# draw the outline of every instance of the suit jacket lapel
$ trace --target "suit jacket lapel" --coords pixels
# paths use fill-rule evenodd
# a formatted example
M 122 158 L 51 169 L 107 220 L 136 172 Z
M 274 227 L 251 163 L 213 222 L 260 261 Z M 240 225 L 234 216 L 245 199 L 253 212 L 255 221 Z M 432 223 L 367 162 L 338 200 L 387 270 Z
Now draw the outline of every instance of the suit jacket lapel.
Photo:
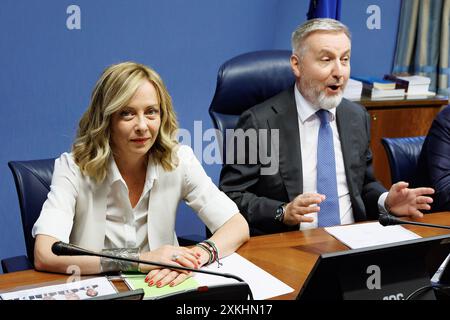
M 299 194 L 303 192 L 301 152 L 300 143 L 298 121 L 298 117 L 294 94 L 294 87 L 292 86 L 281 95 L 280 98 L 272 107 L 274 111 L 274 117 L 269 122 L 270 129 L 279 129 L 279 170 L 288 194 L 290 202 Z

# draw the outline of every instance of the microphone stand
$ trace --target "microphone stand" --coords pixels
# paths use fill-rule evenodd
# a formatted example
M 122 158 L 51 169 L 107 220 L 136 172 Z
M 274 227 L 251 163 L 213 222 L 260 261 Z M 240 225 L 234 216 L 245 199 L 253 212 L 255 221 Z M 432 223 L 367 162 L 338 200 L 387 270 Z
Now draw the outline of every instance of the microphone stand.
M 188 271 L 207 274 L 216 276 L 220 276 L 237 280 L 238 282 L 245 283 L 243 279 L 235 275 L 227 273 L 222 273 L 206 270 L 201 270 L 182 266 L 142 260 L 130 258 L 120 257 L 115 256 L 107 254 L 94 252 L 69 244 L 60 241 L 52 244 L 52 251 L 55 255 L 62 256 L 60 255 L 79 256 L 83 255 L 86 256 L 95 256 L 124 261 L 136 263 L 141 264 L 152 265 L 165 268 L 172 269 Z M 247 283 L 248 290 L 249 300 L 253 300 L 253 296 L 252 292 L 250 288 Z
M 405 221 L 399 220 L 403 222 L 400 224 L 407 224 L 421 226 L 437 228 L 448 229 L 450 229 L 450 226 L 438 225 L 431 224 L 418 222 L 410 221 Z
M 379 216 L 379 223 L 383 225 L 384 226 L 394 225 L 405 224 L 421 226 L 430 227 L 435 228 L 450 229 L 450 226 L 439 225 L 424 223 L 412 221 L 407 221 L 399 219 L 389 214 L 384 214 Z

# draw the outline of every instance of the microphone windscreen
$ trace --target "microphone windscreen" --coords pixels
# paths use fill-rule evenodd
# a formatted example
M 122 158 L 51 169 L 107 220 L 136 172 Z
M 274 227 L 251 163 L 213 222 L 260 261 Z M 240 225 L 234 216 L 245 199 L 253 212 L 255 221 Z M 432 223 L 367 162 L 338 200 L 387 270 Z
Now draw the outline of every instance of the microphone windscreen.
M 389 215 L 387 214 L 381 214 L 380 216 L 379 214 L 379 219 L 378 219 L 380 224 L 383 226 L 387 226 L 391 224 L 391 219 Z
M 88 255 L 92 255 L 92 252 L 89 251 L 70 244 L 65 243 L 61 241 L 57 242 L 55 242 L 52 246 L 52 251 L 55 255 L 60 256 L 69 256 Z

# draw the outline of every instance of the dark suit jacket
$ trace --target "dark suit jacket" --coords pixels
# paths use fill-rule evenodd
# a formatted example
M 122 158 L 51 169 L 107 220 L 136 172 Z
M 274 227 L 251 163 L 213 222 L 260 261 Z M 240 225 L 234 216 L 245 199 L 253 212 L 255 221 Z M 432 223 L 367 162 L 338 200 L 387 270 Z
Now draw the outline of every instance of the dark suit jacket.
M 435 189 L 434 202 L 432 205 L 432 212 L 450 210 L 450 107 L 448 106 L 438 114 L 433 123 L 424 142 L 418 163 L 418 171 L 417 173 L 418 181 L 416 185 L 433 187 Z
M 294 86 L 262 103 L 253 107 L 242 114 L 235 129 L 279 129 L 279 171 L 272 175 L 261 175 L 260 171 L 263 166 L 258 158 L 257 164 L 250 164 L 248 160 L 243 164 L 225 164 L 222 170 L 220 180 L 220 187 L 229 197 L 235 201 L 242 213 L 249 223 L 251 235 L 256 235 L 288 231 L 293 230 L 298 230 L 299 226 L 289 227 L 274 219 L 277 208 L 284 203 L 290 202 L 298 195 L 303 193 L 301 153 L 299 136 L 298 117 L 294 94 Z M 337 125 L 340 137 L 347 180 L 355 221 L 361 221 L 370 218 L 377 218 L 379 213 L 377 202 L 380 195 L 387 190 L 373 178 L 372 158 L 369 146 L 370 136 L 370 119 L 368 113 L 359 105 L 343 99 L 336 112 Z

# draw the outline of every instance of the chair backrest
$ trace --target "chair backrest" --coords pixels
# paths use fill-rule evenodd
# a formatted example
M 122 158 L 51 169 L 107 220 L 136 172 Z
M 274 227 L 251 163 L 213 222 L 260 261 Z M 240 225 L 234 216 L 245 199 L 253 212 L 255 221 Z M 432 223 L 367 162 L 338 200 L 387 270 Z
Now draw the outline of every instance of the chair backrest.
M 389 163 L 392 183 L 393 184 L 399 181 L 413 182 L 415 177 L 419 156 L 426 136 L 418 136 L 416 137 L 392 138 L 382 138 L 381 141 L 386 151 Z
M 33 226 L 40 214 L 44 202 L 50 189 L 54 166 L 55 159 L 45 159 L 41 160 L 21 161 L 10 161 L 8 165 L 13 174 L 19 201 L 27 254 L 30 261 L 33 265 L 34 257 L 34 239 L 31 234 Z
M 241 114 L 246 110 L 264 101 L 286 89 L 295 82 L 295 78 L 291 70 L 290 61 L 291 51 L 287 50 L 271 50 L 269 51 L 257 51 L 243 54 L 235 57 L 225 62 L 219 69 L 218 74 L 215 94 L 209 108 L 209 113 L 211 117 L 215 128 L 219 130 L 222 134 L 222 138 L 225 139 L 226 135 L 226 129 L 234 129 Z M 223 148 L 223 152 L 225 151 L 226 143 L 224 140 Z M 225 153 L 223 153 L 221 159 L 225 159 Z

